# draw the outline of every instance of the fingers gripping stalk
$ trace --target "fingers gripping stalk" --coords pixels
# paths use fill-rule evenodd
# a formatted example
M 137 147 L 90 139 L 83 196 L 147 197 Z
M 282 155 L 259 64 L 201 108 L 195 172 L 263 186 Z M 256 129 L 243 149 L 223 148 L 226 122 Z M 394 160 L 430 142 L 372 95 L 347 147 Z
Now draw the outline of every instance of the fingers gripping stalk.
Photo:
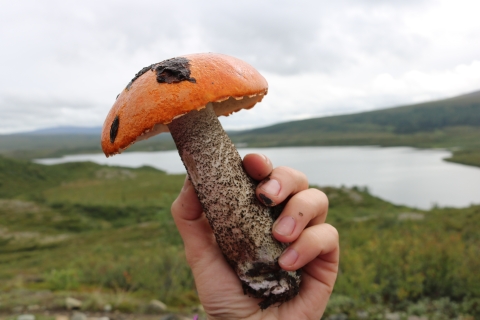
M 194 111 L 173 121 L 169 126 L 180 155 L 215 235 L 218 244 L 224 255 L 239 277 L 245 292 L 253 297 L 266 299 L 259 305 L 264 309 L 273 304 L 289 300 L 299 292 L 300 272 L 288 272 L 281 269 L 276 261 L 286 246 L 273 238 L 271 231 L 273 220 L 271 208 L 265 206 L 258 201 L 255 194 L 256 183 L 244 171 L 241 159 L 233 144 L 221 126 L 212 107 L 208 107 L 200 111 Z

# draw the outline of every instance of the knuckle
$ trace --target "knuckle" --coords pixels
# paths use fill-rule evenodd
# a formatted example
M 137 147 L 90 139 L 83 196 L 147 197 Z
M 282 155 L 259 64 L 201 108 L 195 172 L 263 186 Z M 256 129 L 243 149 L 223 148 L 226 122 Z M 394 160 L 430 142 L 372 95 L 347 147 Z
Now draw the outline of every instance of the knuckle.
M 321 200 L 323 204 L 324 203 L 327 208 L 329 207 L 329 200 L 326 194 L 322 191 L 318 189 L 314 189 L 318 191 L 318 196 Z
M 297 194 L 299 200 L 308 206 L 315 209 L 315 211 L 323 211 L 324 207 L 328 207 L 328 199 L 324 193 L 319 190 L 314 188 L 310 188 Z
M 274 169 L 273 170 L 271 176 L 279 177 L 284 179 L 285 180 L 287 179 L 292 181 L 296 184 L 295 189 L 298 190 L 303 190 L 308 188 L 308 180 L 306 175 L 302 172 L 292 168 L 284 166 L 280 166 Z
M 315 228 L 311 228 L 312 230 L 312 232 L 310 232 L 310 236 L 312 240 L 314 240 L 317 245 L 317 246 L 321 247 L 324 241 L 324 236 L 321 231 Z
M 317 196 L 317 197 L 322 199 L 328 201 L 328 198 L 326 194 L 321 190 L 316 187 L 313 187 L 308 189 Z
M 316 188 L 309 188 L 308 190 L 317 198 L 321 199 L 322 200 L 326 200 L 328 203 L 328 199 L 325 193 L 322 191 Z
M 172 203 L 170 208 L 171 210 L 172 216 L 177 210 L 179 205 L 178 196 Z
M 183 216 L 185 211 L 183 207 L 184 207 L 179 198 L 175 199 L 170 208 L 170 211 L 171 215 L 175 221 Z
M 326 223 L 325 222 L 324 226 L 326 230 L 325 231 L 329 233 L 330 237 L 331 237 L 337 241 L 338 243 L 339 239 L 339 234 L 337 229 L 330 224 Z
M 280 166 L 273 169 L 272 175 L 289 176 L 293 175 L 295 170 L 289 167 L 284 166 Z
M 299 192 L 299 193 L 295 195 L 297 206 L 303 205 L 301 206 L 309 208 L 314 210 L 312 211 L 316 211 L 315 208 L 318 206 L 318 199 L 308 191 L 304 191 L 306 192 Z
M 316 188 L 309 188 L 311 189 L 307 189 L 312 193 L 312 198 L 316 199 L 315 200 L 315 205 L 317 209 L 320 212 L 326 214 L 328 211 L 329 204 L 329 200 L 325 193 L 320 190 Z

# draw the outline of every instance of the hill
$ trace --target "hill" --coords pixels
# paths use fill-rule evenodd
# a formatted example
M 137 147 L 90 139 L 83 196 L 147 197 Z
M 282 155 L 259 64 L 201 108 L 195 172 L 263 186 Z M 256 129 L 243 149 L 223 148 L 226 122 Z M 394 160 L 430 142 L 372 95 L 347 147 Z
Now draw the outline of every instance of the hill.
M 100 145 L 100 133 L 96 134 L 90 133 L 54 133 L 50 130 L 46 130 L 40 134 L 32 132 L 6 135 L 0 135 L 0 154 L 11 158 L 31 160 L 37 158 L 45 158 L 60 157 L 64 155 L 71 154 L 102 153 Z M 153 137 L 148 140 L 138 142 L 128 149 L 128 151 L 150 151 L 171 150 L 176 148 L 172 138 L 169 134 L 164 134 Z
M 288 122 L 252 130 L 230 133 L 232 140 L 239 145 L 253 147 L 303 146 L 357 145 L 408 146 L 424 148 L 448 148 L 454 153 L 452 158 L 446 160 L 471 165 L 480 166 L 480 90 L 472 93 L 441 100 L 374 111 Z M 99 128 L 58 127 L 27 133 L 0 136 L 0 153 L 11 157 L 27 159 L 47 157 L 56 157 L 67 154 L 86 153 L 101 153 L 99 141 Z M 135 144 L 127 151 L 154 151 L 176 149 L 170 134 L 163 134 Z
M 387 132 L 397 134 L 413 134 L 421 132 L 431 132 L 449 127 L 460 127 L 465 126 L 480 127 L 480 91 L 447 99 L 411 105 L 354 114 L 310 119 L 284 123 L 240 133 L 241 134 L 283 134 L 287 135 L 332 132 L 340 133 L 349 132 L 361 133 L 366 132 Z
M 235 139 L 254 144 L 268 136 L 267 144 L 274 143 L 278 145 L 294 143 L 301 144 L 314 142 L 320 144 L 330 144 L 334 141 L 340 144 L 347 144 L 351 142 L 374 144 L 382 140 L 387 144 L 395 144 L 395 140 L 404 140 L 419 134 L 431 134 L 451 128 L 480 128 L 480 91 L 448 99 L 406 106 L 347 115 L 335 116 L 296 121 L 278 124 L 267 127 L 241 132 L 234 135 Z M 273 143 L 273 136 L 281 136 L 277 141 Z M 333 132 L 337 138 L 331 136 Z M 419 145 L 424 142 L 418 141 Z
M 284 123 L 247 131 L 239 132 L 232 135 L 232 141 L 253 147 L 292 146 L 305 145 L 369 145 L 392 146 L 409 146 L 425 148 L 448 148 L 454 152 L 454 156 L 450 160 L 467 164 L 480 166 L 480 91 L 447 99 L 411 105 L 354 114 L 311 119 Z
M 45 128 L 22 133 L 19 135 L 45 135 L 70 134 L 91 135 L 95 135 L 100 136 L 102 129 L 102 127 L 88 127 L 66 126 L 58 126 L 60 127 Z

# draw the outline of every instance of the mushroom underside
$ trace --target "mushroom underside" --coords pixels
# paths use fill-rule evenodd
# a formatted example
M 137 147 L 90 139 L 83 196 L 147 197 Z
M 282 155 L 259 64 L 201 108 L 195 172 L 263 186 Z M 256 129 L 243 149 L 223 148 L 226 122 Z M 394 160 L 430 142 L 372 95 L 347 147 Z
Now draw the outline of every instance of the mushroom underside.
M 245 293 L 253 297 L 265 299 L 258 305 L 263 309 L 275 304 L 282 303 L 289 300 L 298 294 L 300 282 L 300 271 L 288 272 L 281 269 L 278 264 L 278 258 L 287 245 L 279 242 L 273 238 L 271 230 L 279 208 L 268 208 L 257 200 L 255 192 L 257 184 L 244 170 L 240 156 L 218 120 L 212 104 L 208 104 L 205 108 L 199 111 L 193 111 L 172 121 L 168 126 L 193 186 L 203 207 L 206 216 L 211 226 L 218 244 L 225 257 L 237 274 L 241 282 Z
M 234 98 L 235 97 L 224 98 L 212 103 L 214 107 L 215 113 L 218 116 L 227 116 L 235 112 L 237 112 L 243 109 L 249 109 L 259 102 L 263 99 L 264 93 L 260 93 L 250 96 L 245 96 Z M 146 130 L 133 141 L 130 143 L 133 144 L 142 140 L 146 140 L 158 134 L 165 132 L 169 132 L 169 124 L 164 123 L 160 122 L 161 123 L 156 123 L 153 127 Z M 207 106 L 204 105 L 197 108 L 197 112 Z M 176 118 L 182 117 L 185 115 L 181 115 Z

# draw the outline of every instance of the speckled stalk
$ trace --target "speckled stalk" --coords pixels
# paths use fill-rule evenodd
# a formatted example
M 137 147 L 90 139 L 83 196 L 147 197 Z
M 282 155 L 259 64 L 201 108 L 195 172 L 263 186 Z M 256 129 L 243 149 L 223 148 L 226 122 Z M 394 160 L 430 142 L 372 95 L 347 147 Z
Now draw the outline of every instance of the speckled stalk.
M 277 262 L 286 245 L 275 240 L 272 235 L 272 227 L 275 217 L 274 208 L 266 207 L 257 200 L 255 192 L 257 183 L 247 175 L 243 167 L 241 158 L 230 139 L 224 131 L 210 103 L 206 108 L 199 111 L 193 111 L 175 120 L 168 125 L 183 162 L 209 222 L 215 234 L 216 240 L 226 259 L 236 272 L 243 286 L 244 293 L 256 298 L 265 298 L 259 305 L 263 309 L 275 304 L 284 302 L 294 297 L 299 292 L 300 272 L 287 272 L 281 269 Z

